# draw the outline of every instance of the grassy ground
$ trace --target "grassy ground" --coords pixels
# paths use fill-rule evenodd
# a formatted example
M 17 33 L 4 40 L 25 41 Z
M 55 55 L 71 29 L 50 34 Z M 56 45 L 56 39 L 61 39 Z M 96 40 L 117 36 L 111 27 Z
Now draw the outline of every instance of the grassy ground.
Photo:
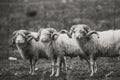
M 14 61 L 10 61 L 6 60 L 0 61 L 0 80 L 120 80 L 120 72 L 119 68 L 120 64 L 119 60 L 115 60 L 110 58 L 108 63 L 108 57 L 107 59 L 103 58 L 102 58 L 97 61 L 98 65 L 98 70 L 96 74 L 92 77 L 89 77 L 90 73 L 90 72 L 87 65 L 85 61 L 81 61 L 77 58 L 72 58 L 74 59 L 69 59 L 67 60 L 68 64 L 68 65 L 73 67 L 72 69 L 67 71 L 67 72 L 64 70 L 62 70 L 60 76 L 58 77 L 49 77 L 51 71 L 50 69 L 46 69 L 50 67 L 50 63 L 52 62 L 45 60 L 39 60 L 39 61 L 36 66 L 39 68 L 35 75 L 32 75 L 34 76 L 28 74 L 29 70 L 28 62 L 26 61 L 20 60 Z M 106 76 L 106 75 L 111 72 L 111 73 L 107 78 Z M 47 71 L 42 71 L 45 70 Z

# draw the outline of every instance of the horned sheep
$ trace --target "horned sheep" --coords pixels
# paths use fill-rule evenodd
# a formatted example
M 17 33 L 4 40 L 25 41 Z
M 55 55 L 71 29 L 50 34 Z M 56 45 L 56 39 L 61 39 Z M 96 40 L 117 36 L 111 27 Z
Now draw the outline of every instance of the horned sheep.
M 78 42 L 82 49 L 84 53 L 88 58 L 90 62 L 89 62 L 90 64 L 91 72 L 90 76 L 94 76 L 93 75 L 97 70 L 97 68 L 96 61 L 98 57 L 116 57 L 120 56 L 120 36 L 117 34 L 120 34 L 120 30 L 115 30 L 99 31 L 94 31 L 90 29 L 90 27 L 84 24 L 77 24 L 79 25 L 75 25 L 71 27 L 70 32 L 71 36 L 75 38 Z

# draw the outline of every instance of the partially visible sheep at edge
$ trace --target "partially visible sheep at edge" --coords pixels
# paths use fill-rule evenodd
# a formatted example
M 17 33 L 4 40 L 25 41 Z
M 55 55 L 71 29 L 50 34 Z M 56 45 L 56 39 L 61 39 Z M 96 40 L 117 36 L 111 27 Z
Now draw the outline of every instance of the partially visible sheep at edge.
M 98 57 L 116 57 L 120 56 L 120 36 L 117 34 L 120 34 L 120 30 L 115 30 L 99 31 L 94 31 L 90 29 L 90 27 L 84 24 L 77 24 L 79 25 L 75 25 L 71 27 L 70 32 L 71 36 L 75 38 L 79 43 L 79 44 L 86 55 L 86 57 L 87 55 L 90 62 L 91 73 L 90 76 L 93 76 L 94 72 L 95 74 L 97 70 L 97 66 L 96 61 Z
M 48 43 L 49 39 L 48 40 L 44 37 L 44 39 L 42 41 L 41 40 L 39 40 L 39 38 L 41 38 L 43 35 L 45 35 L 45 34 L 41 34 L 41 36 L 39 36 L 39 34 L 33 35 L 33 34 L 28 34 L 29 37 L 36 38 L 36 35 L 38 39 L 36 41 L 38 41 L 36 42 L 36 45 L 34 44 L 34 46 L 36 46 L 36 47 L 34 47 L 36 49 L 38 48 L 40 50 L 40 52 L 44 52 L 44 53 L 37 53 L 44 56 L 41 56 L 41 58 L 47 57 L 49 59 L 52 61 L 52 72 L 50 76 L 50 77 L 53 76 L 55 72 L 55 68 L 54 67 L 56 67 L 55 64 L 56 63 L 56 59 L 57 59 L 56 56 L 55 52 L 53 51 L 52 46 L 50 46 L 51 45 L 51 43 Z M 43 29 L 43 33 L 45 32 L 45 33 L 48 33 L 48 34 L 46 34 L 46 35 L 48 35 L 48 37 L 50 37 L 50 33 L 53 33 L 55 31 L 56 32 L 56 30 L 52 28 L 52 29 L 51 28 L 45 28 L 45 31 L 44 31 L 44 29 Z M 66 68 L 66 62 L 65 61 L 66 58 L 65 57 L 61 57 L 60 69 L 61 68 L 61 66 L 63 64 L 63 66 Z M 45 42 L 44 44 L 43 42 Z M 46 30 L 46 29 L 48 29 Z M 41 29 L 42 30 L 42 29 Z M 38 35 L 38 36 L 37 35 Z
M 12 42 L 15 44 L 21 56 L 24 60 L 29 60 L 30 64 L 30 72 L 29 73 L 33 75 L 34 74 L 35 66 L 35 65 L 38 60 L 38 59 L 42 58 L 49 59 L 53 59 L 53 55 L 49 54 L 46 54 L 45 49 L 47 48 L 45 47 L 44 46 L 40 41 L 36 42 L 33 38 L 29 36 L 30 34 L 36 37 L 37 35 L 37 33 L 35 32 L 33 32 L 25 30 L 16 30 L 18 31 L 14 31 L 13 34 Z M 54 73 L 53 71 L 52 73 Z
M 49 28 L 47 29 L 40 29 L 38 33 L 40 37 L 40 41 L 47 45 L 51 46 L 51 47 L 50 51 L 47 52 L 53 53 L 55 53 L 55 55 L 57 58 L 57 62 L 56 67 L 57 65 L 57 71 L 55 75 L 55 76 L 59 76 L 60 72 L 60 68 L 61 58 L 64 56 L 75 57 L 79 56 L 81 58 L 79 59 L 84 59 L 88 62 L 82 51 L 77 42 L 74 38 L 69 38 L 68 34 L 67 36 L 67 31 L 65 30 L 63 30 L 59 32 L 53 32 L 53 29 Z M 34 38 L 37 40 L 38 40 L 38 38 Z M 51 51 L 52 48 L 52 52 Z

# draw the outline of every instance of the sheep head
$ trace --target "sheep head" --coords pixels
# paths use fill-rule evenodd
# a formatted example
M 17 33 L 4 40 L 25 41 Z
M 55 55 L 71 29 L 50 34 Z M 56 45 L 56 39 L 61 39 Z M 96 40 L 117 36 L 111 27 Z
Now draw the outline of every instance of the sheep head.
M 13 32 L 12 37 L 12 43 L 15 44 L 23 44 L 23 45 L 29 42 L 32 38 L 33 37 L 29 37 L 26 35 L 30 34 L 30 32 L 26 30 L 17 30 Z
M 97 34 L 97 32 L 96 31 L 92 31 L 92 33 L 90 27 L 84 24 L 79 24 L 77 25 L 73 25 L 70 30 L 70 34 L 76 38 L 79 39 L 84 39 L 82 38 L 90 39 L 90 36 L 93 34 Z
M 57 32 L 56 29 L 52 28 L 43 28 L 45 29 L 40 29 L 38 32 L 38 37 L 34 39 L 37 39 L 38 42 L 39 38 L 41 42 L 50 42 L 52 39 L 53 34 Z

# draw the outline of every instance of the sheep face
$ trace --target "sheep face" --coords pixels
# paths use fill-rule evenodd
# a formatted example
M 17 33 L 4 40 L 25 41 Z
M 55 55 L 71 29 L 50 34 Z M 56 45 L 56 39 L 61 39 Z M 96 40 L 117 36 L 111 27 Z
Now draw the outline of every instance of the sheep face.
M 87 35 L 87 34 L 90 30 L 90 29 L 87 25 L 81 24 L 77 25 L 73 25 L 70 30 L 70 34 L 72 35 L 73 38 L 73 36 L 78 39 L 81 39 Z
M 80 25 L 75 25 L 71 27 L 70 32 L 70 33 L 72 36 L 73 37 L 77 38 L 75 39 L 84 40 L 90 40 L 91 38 L 92 33 L 93 34 L 97 34 L 97 35 L 99 39 L 98 33 L 96 31 L 92 31 L 88 26 L 83 24 L 78 24 Z
M 29 32 L 25 30 L 17 30 L 19 31 L 14 31 L 13 34 L 13 43 L 17 44 L 22 45 L 26 44 L 29 40 L 30 42 L 30 38 L 28 38 L 27 34 L 28 36 Z
M 38 33 L 40 37 L 40 41 L 43 42 L 50 42 L 52 39 L 53 33 L 57 32 L 56 31 L 55 29 L 51 28 L 46 28 L 44 29 L 40 29 Z

